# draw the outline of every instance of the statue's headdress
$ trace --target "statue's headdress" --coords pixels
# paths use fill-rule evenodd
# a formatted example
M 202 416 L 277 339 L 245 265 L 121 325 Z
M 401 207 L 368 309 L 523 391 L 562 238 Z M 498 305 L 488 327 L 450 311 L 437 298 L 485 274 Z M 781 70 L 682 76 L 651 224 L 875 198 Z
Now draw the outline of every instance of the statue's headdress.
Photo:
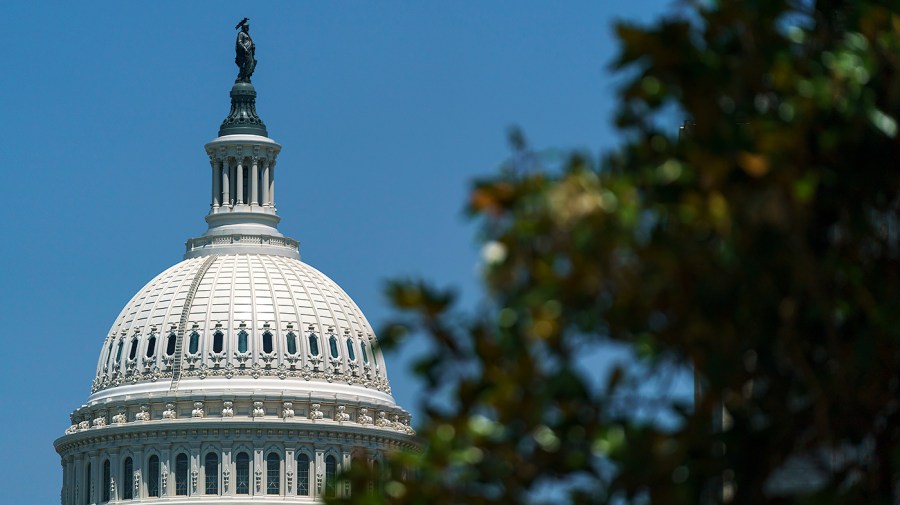
M 245 17 L 235 26 L 235 29 L 238 29 L 245 25 L 246 25 L 249 20 L 249 18 Z

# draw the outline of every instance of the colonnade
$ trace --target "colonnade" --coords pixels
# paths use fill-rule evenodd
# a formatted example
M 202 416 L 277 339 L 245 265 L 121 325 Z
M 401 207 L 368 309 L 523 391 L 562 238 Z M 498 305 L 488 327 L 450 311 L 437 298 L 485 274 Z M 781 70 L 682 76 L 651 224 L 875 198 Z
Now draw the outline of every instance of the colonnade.
M 215 209 L 221 207 L 232 207 L 236 205 L 245 205 L 265 207 L 274 207 L 275 177 L 275 159 L 255 156 L 239 157 L 230 156 L 222 157 L 211 157 L 210 160 L 212 172 L 212 185 L 211 206 Z
M 182 497 L 252 497 L 259 501 L 271 497 L 280 501 L 286 498 L 350 496 L 351 490 L 348 482 L 338 483 L 337 475 L 355 463 L 363 462 L 381 473 L 381 457 L 370 454 L 364 459 L 354 459 L 355 447 L 325 447 L 264 445 L 247 440 L 224 445 L 198 442 L 169 444 L 161 443 L 149 447 L 141 446 L 96 448 L 63 457 L 63 480 L 62 505 L 92 505 L 137 500 L 154 502 Z

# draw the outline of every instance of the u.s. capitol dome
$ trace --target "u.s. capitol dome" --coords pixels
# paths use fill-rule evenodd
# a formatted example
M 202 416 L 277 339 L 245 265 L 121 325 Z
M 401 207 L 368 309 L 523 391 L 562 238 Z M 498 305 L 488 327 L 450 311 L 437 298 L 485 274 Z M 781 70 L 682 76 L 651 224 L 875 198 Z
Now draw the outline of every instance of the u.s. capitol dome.
M 384 361 L 373 331 L 361 310 L 333 280 L 300 260 L 298 242 L 279 233 L 275 204 L 275 165 L 281 146 L 271 139 L 255 108 L 256 92 L 246 74 L 231 89 L 231 109 L 214 140 L 206 144 L 212 182 L 207 232 L 187 241 L 184 259 L 152 279 L 125 305 L 102 342 L 90 395 L 85 404 L 71 413 L 71 425 L 54 444 L 63 465 L 62 505 L 84 505 L 138 500 L 142 503 L 207 503 L 226 500 L 230 503 L 315 502 L 323 496 L 347 495 L 351 489 L 337 482 L 336 475 L 352 464 L 378 465 L 386 452 L 416 448 L 409 414 L 393 400 Z

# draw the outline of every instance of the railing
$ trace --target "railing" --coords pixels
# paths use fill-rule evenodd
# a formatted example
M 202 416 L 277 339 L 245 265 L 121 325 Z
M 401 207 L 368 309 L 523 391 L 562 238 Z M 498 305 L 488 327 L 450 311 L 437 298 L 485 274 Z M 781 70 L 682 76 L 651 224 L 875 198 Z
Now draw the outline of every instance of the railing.
M 286 237 L 279 237 L 267 235 L 243 234 L 230 234 L 228 235 L 219 235 L 204 237 L 191 238 L 186 243 L 186 252 L 189 253 L 199 249 L 203 249 L 212 246 L 245 245 L 261 245 L 285 248 L 294 251 L 298 250 L 299 244 L 296 240 Z

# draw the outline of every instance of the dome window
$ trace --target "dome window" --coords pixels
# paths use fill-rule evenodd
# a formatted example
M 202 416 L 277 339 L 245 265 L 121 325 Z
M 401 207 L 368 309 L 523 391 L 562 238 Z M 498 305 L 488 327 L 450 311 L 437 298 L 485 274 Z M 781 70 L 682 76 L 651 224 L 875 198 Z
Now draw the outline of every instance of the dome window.
M 308 338 L 309 344 L 310 354 L 313 356 L 319 356 L 319 351 L 318 338 L 315 333 L 311 333 Z
M 133 491 L 133 486 L 129 485 L 131 477 L 133 473 L 133 461 L 131 457 L 127 457 L 123 463 L 123 480 L 125 481 L 125 485 L 121 486 L 122 488 L 122 498 L 125 500 L 130 500 L 134 498 Z
M 135 338 L 132 338 L 129 352 L 129 360 L 133 360 L 135 359 L 137 354 L 138 344 L 139 342 L 137 337 L 133 337 Z
M 146 478 L 147 480 L 148 495 L 151 497 L 160 497 L 160 461 L 158 455 L 151 455 L 148 464 L 148 474 Z
M 110 488 L 111 472 L 110 463 L 109 459 L 106 459 L 103 464 L 102 471 L 102 478 L 101 483 L 102 493 L 101 502 L 105 503 L 110 501 Z
M 181 453 L 176 457 L 175 472 L 175 492 L 176 496 L 188 496 L 188 459 L 187 454 Z
M 296 337 L 293 332 L 288 332 L 286 336 L 286 344 L 287 352 L 292 355 L 297 353 L 297 348 Z
M 262 337 L 262 344 L 264 353 L 269 354 L 273 352 L 273 337 L 271 332 L 266 331 Z
M 108 346 L 105 360 L 103 361 L 107 362 L 107 366 L 108 368 L 108 363 L 113 354 L 114 340 L 110 340 L 109 346 Z
M 310 485 L 310 459 L 306 454 L 300 453 L 297 458 L 297 474 L 298 478 L 297 483 L 297 489 L 296 494 L 299 496 L 309 496 L 310 492 L 309 483 Z
M 278 454 L 273 451 L 266 456 L 266 494 L 271 495 L 280 495 L 280 458 Z
M 248 352 L 248 335 L 246 331 L 242 330 L 238 333 L 238 353 L 244 353 Z
M 333 335 L 331 335 L 329 339 L 329 343 L 331 355 L 332 358 L 338 358 L 339 354 L 338 353 L 337 338 Z
M 360 342 L 360 347 L 363 358 L 364 363 L 367 365 L 369 364 L 369 360 L 365 342 Z
M 199 333 L 195 331 L 191 333 L 189 343 L 189 354 L 197 354 L 199 349 Z
M 355 354 L 353 346 L 352 338 L 348 337 L 346 340 L 346 344 L 348 353 L 348 359 L 352 361 L 355 361 Z
M 205 489 L 205 493 L 208 495 L 218 495 L 218 473 L 219 462 L 217 454 L 213 453 L 208 453 L 205 458 L 204 467 Z
M 249 495 L 249 480 L 250 476 L 249 467 L 249 455 L 245 452 L 240 452 L 235 459 L 236 471 L 236 475 L 235 492 L 240 495 Z
M 332 455 L 328 455 L 325 460 L 325 491 L 327 497 L 336 497 L 336 458 Z
M 219 353 L 223 352 L 224 342 L 224 334 L 220 331 L 215 331 L 213 338 L 213 353 Z
M 166 356 L 171 356 L 174 354 L 176 345 L 176 334 L 173 332 L 169 334 L 167 339 L 166 352 Z
M 120 362 L 122 355 L 123 348 L 124 344 L 124 340 L 120 340 L 117 347 L 116 358 L 116 362 Z
M 156 343 L 157 339 L 155 334 L 151 334 L 149 338 L 148 337 L 147 349 L 145 354 L 147 358 L 152 358 L 155 354 Z

